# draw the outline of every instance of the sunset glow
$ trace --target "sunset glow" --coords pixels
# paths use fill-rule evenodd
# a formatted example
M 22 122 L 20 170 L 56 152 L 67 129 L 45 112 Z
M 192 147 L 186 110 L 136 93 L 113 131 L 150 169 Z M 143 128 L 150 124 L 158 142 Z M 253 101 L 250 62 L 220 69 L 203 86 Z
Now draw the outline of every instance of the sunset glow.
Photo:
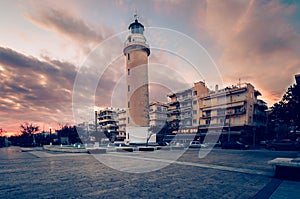
M 236 85 L 239 81 L 252 83 L 262 94 L 260 98 L 266 101 L 269 107 L 280 100 L 283 94 L 290 85 L 294 83 L 294 75 L 300 73 L 300 28 L 299 24 L 300 12 L 300 2 L 279 0 L 269 1 L 241 1 L 237 0 L 223 1 L 184 1 L 180 0 L 132 1 L 80 1 L 73 0 L 53 1 L 0 1 L 0 17 L 2 29 L 0 40 L 0 127 L 7 131 L 7 135 L 18 133 L 20 124 L 24 122 L 36 123 L 43 130 L 49 131 L 49 127 L 56 129 L 63 124 L 73 124 L 72 101 L 73 87 L 77 72 L 88 56 L 90 52 L 102 42 L 114 35 L 127 30 L 127 25 L 133 21 L 133 14 L 136 9 L 145 27 L 159 27 L 178 31 L 192 38 L 206 49 L 218 67 L 225 86 Z M 106 94 L 108 94 L 124 72 L 124 56 L 113 62 L 110 70 L 105 71 L 110 78 L 100 82 L 102 90 L 96 92 L 96 106 L 101 107 L 109 106 Z M 178 61 L 159 51 L 154 52 L 149 58 L 150 62 L 168 64 L 175 68 L 184 66 Z M 93 71 L 87 71 L 88 79 L 93 77 Z M 191 77 L 191 82 L 195 81 L 192 72 L 186 71 Z M 177 78 L 171 80 L 181 82 Z M 101 62 L 96 62 L 102 68 Z M 82 97 L 88 97 L 83 92 Z

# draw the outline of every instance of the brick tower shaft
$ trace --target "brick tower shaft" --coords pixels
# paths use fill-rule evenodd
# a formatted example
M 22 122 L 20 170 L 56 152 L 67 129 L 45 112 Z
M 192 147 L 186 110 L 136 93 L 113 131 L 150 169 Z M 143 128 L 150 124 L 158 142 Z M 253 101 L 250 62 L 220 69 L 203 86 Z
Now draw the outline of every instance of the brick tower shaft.
M 149 127 L 149 100 L 148 77 L 148 57 L 150 54 L 150 50 L 145 38 L 143 34 L 144 26 L 136 20 L 129 26 L 130 34 L 125 43 L 124 54 L 126 57 L 126 72 L 127 94 L 127 110 L 128 115 L 126 127 Z

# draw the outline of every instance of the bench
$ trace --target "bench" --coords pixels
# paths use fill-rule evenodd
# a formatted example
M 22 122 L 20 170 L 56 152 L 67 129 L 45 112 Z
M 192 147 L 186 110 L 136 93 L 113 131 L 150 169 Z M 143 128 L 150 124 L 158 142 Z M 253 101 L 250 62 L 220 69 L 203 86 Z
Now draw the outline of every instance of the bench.
M 278 178 L 288 180 L 295 180 L 300 181 L 300 159 L 299 157 L 297 158 L 276 158 L 268 162 L 269 165 L 275 166 L 275 177 Z

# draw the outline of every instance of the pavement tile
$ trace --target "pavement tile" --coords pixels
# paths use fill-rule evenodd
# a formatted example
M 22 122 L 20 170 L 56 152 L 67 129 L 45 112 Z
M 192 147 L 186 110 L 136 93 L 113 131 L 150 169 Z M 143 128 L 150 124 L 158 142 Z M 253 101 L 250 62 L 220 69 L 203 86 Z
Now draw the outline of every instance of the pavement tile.
M 262 175 L 257 171 L 272 172 L 273 168 L 266 162 L 276 157 L 291 157 L 297 154 L 293 152 L 244 151 L 222 150 L 214 150 L 207 157 L 200 159 L 196 150 L 188 151 L 175 162 L 166 167 L 155 171 L 144 173 L 128 173 L 119 171 L 106 166 L 100 162 L 92 155 L 82 155 L 52 154 L 36 153 L 33 155 L 28 152 L 18 152 L 17 149 L 0 149 L 0 173 L 1 177 L 0 184 L 0 198 L 118 198 L 250 198 L 255 196 L 260 190 L 269 185 L 273 178 L 267 175 Z M 290 181 L 283 181 L 277 190 L 273 193 L 272 197 L 279 196 L 285 196 L 281 192 L 289 191 L 290 195 L 297 196 L 298 192 L 285 189 L 285 187 L 300 186 L 296 183 L 286 184 Z M 130 160 L 125 158 L 121 164 L 127 167 Z M 209 165 L 216 165 L 221 167 L 209 168 Z M 241 170 L 234 168 L 243 168 Z
M 292 199 L 299 198 L 300 196 L 300 182 L 296 181 L 283 181 L 280 185 L 273 193 L 270 197 L 270 199 Z

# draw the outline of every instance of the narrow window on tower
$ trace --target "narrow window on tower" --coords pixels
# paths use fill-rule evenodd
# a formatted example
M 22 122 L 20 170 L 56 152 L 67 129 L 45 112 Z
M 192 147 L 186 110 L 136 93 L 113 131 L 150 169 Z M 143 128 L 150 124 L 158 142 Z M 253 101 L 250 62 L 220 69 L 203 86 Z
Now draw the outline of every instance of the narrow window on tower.
M 130 75 L 130 69 L 128 69 L 128 75 Z
M 130 85 L 128 85 L 128 92 L 130 92 Z
M 128 52 L 128 60 L 130 60 L 130 54 Z
M 128 116 L 128 123 L 130 123 L 130 118 Z
M 130 108 L 130 102 L 128 102 L 128 108 Z

